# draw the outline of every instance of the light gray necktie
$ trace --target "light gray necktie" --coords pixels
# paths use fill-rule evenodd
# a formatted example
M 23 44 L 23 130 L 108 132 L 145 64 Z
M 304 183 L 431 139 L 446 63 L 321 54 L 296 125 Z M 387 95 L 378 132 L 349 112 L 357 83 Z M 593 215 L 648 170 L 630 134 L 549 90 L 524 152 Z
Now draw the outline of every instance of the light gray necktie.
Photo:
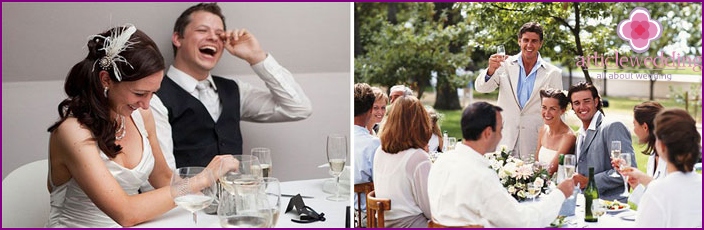
M 219 98 L 217 97 L 216 93 L 208 80 L 205 80 L 198 82 L 197 87 L 199 100 L 201 101 L 208 111 L 214 121 L 218 121 L 217 120 L 220 114 L 219 102 Z

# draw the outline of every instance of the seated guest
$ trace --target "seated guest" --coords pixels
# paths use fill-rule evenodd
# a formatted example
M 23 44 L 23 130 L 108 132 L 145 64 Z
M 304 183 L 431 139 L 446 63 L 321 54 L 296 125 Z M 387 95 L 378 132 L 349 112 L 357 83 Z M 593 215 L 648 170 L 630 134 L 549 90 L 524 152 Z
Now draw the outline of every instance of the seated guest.
M 443 148 L 444 143 L 443 142 L 442 133 L 440 128 L 438 124 L 439 116 L 439 115 L 435 110 L 434 108 L 430 106 L 426 106 L 426 109 L 430 118 L 432 125 L 432 133 L 433 133 L 430 140 L 429 139 L 428 147 L 429 153 L 436 152 L 440 152 Z
M 413 91 L 408 87 L 404 85 L 396 85 L 391 87 L 389 95 L 390 99 L 391 104 L 392 103 L 398 98 L 402 96 L 413 96 Z
M 366 125 L 366 127 L 371 135 L 377 136 L 379 130 L 379 126 L 386 114 L 386 107 L 389 102 L 389 97 L 382 90 L 377 87 L 371 87 L 372 90 L 376 99 L 375 100 L 372 109 L 372 116 L 369 121 Z
M 372 106 L 375 100 L 375 97 L 371 87 L 365 83 L 358 83 L 354 85 L 354 171 L 354 183 L 359 184 L 372 181 L 372 162 L 374 158 L 374 153 L 380 145 L 379 139 L 371 135 L 365 127 L 365 125 L 369 123 L 373 114 Z M 364 212 L 366 209 L 366 199 L 361 199 L 361 207 Z M 355 196 L 355 204 L 357 201 L 357 196 Z M 366 193 L 362 195 L 366 198 Z
M 427 222 L 431 216 L 427 193 L 427 178 L 431 165 L 426 148 L 431 135 L 431 123 L 423 106 L 419 100 L 412 96 L 401 96 L 394 102 L 385 125 L 380 134 L 381 146 L 375 154 L 373 164 L 373 179 L 377 197 L 388 198 L 392 201 L 391 209 L 385 213 L 385 226 L 393 228 L 408 227 L 416 228 L 427 227 Z
M 658 114 L 655 119 L 655 147 L 657 152 L 666 162 L 667 174 L 663 179 L 651 181 L 641 200 L 636 217 L 636 227 L 675 228 L 702 228 L 702 175 L 692 171 L 693 167 L 701 156 L 701 136 L 697 129 L 695 120 L 683 109 L 668 109 Z
M 567 108 L 569 101 L 564 93 L 559 89 L 550 88 L 548 89 L 540 90 L 541 102 L 541 115 L 543 119 L 544 125 L 540 128 L 538 138 L 538 147 L 535 158 L 537 162 L 548 167 L 548 171 L 551 176 L 557 170 L 559 154 L 573 154 L 576 140 L 576 136 L 569 126 L 561 119 Z
M 663 110 L 663 106 L 659 102 L 649 101 L 634 106 L 634 132 L 638 139 L 638 142 L 647 144 L 646 148 L 642 153 L 649 156 L 646 168 L 646 174 L 635 168 L 626 169 L 620 173 L 628 177 L 628 181 L 630 186 L 635 188 L 629 197 L 629 201 L 638 204 L 643 193 L 650 182 L 654 179 L 663 178 L 667 174 L 665 161 L 655 150 L 654 120 L 656 115 Z M 618 170 L 620 170 L 618 163 L 621 159 L 612 159 L 612 166 Z
M 461 118 L 461 125 L 463 141 L 457 144 L 454 150 L 449 151 L 435 161 L 428 178 L 428 192 L 433 220 L 441 225 L 454 226 L 481 225 L 485 227 L 546 227 L 557 217 L 564 199 L 572 195 L 574 185 L 572 180 L 568 179 L 559 184 L 553 192 L 541 198 L 539 202 L 520 204 L 512 197 L 502 185 L 496 172 L 490 168 L 489 161 L 483 156 L 488 152 L 494 152 L 502 136 L 503 120 L 501 113 L 501 108 L 485 102 L 477 102 L 468 106 L 464 111 Z

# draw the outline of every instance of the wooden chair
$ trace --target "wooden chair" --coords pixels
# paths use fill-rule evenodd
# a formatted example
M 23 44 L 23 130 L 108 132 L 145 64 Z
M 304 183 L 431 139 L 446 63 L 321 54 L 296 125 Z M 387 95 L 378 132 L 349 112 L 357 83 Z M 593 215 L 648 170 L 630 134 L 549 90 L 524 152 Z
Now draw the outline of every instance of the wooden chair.
M 355 184 L 354 187 L 354 192 L 357 197 L 357 219 L 355 222 L 355 226 L 353 227 L 359 228 L 363 227 L 362 226 L 362 213 L 361 202 L 363 198 L 366 202 L 367 197 L 366 194 L 368 194 L 372 191 L 374 190 L 374 186 L 373 182 L 365 182 L 367 183 Z
M 387 198 L 376 198 L 375 191 L 371 191 L 371 192 L 367 194 L 367 228 L 384 228 L 385 224 L 384 223 L 385 219 L 384 218 L 384 211 L 389 210 L 391 205 L 391 200 Z
M 428 221 L 428 228 L 484 228 L 484 226 L 482 225 L 476 225 L 458 226 L 447 226 L 440 224 L 436 222 L 431 219 L 431 220 Z

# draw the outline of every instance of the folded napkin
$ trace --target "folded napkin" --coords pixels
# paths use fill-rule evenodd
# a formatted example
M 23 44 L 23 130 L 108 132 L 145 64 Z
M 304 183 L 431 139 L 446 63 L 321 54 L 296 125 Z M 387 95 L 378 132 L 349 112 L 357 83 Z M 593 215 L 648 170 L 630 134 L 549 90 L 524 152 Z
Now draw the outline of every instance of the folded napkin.
M 324 213 L 319 213 L 310 207 L 306 206 L 300 194 L 296 194 L 298 195 L 291 197 L 286 209 L 285 214 L 291 211 L 295 211 L 299 214 L 299 219 L 291 219 L 291 221 L 298 223 L 311 223 L 317 221 L 325 221 Z

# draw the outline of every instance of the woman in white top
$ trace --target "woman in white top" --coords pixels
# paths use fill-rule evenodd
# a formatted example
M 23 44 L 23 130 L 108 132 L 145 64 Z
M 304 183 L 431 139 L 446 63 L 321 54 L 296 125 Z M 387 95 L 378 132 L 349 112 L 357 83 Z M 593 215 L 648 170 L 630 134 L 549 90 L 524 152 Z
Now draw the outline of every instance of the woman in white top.
M 701 136 L 696 127 L 696 121 L 683 109 L 667 109 L 657 115 L 654 122 L 656 139 L 655 146 L 657 152 L 665 161 L 667 169 L 667 175 L 663 178 L 650 182 L 641 200 L 636 217 L 636 227 L 677 228 L 702 228 L 702 179 L 701 175 L 693 171 L 694 166 L 701 156 Z
M 548 167 L 548 173 L 552 176 L 553 173 L 557 171 L 558 165 L 558 153 L 563 154 L 573 154 L 576 141 L 576 136 L 569 126 L 562 121 L 561 117 L 566 111 L 569 100 L 563 92 L 559 89 L 550 88 L 540 90 L 541 102 L 541 114 L 545 125 L 539 130 L 538 139 L 538 148 L 535 154 L 536 161 Z
M 377 198 L 378 197 L 391 199 L 391 209 L 385 212 L 385 225 L 392 228 L 405 227 L 422 228 L 427 227 L 427 222 L 431 216 L 427 193 L 427 179 L 431 165 L 427 151 L 427 144 L 431 134 L 431 123 L 421 102 L 413 96 L 400 96 L 393 104 L 384 127 L 380 134 L 381 145 L 375 154 L 373 164 L 373 178 Z
M 67 77 L 64 88 L 68 97 L 58 105 L 60 120 L 50 127 L 48 190 L 50 194 L 50 217 L 45 226 L 52 227 L 108 227 L 131 226 L 153 219 L 175 207 L 169 186 L 172 173 L 163 158 L 155 132 L 155 124 L 149 106 L 150 97 L 159 89 L 165 67 L 163 58 L 155 43 L 145 34 L 131 25 L 124 25 L 91 37 L 87 44 L 89 53 L 86 58 L 74 65 Z M 236 161 L 230 156 L 215 158 L 208 167 L 216 172 L 221 159 L 230 158 L 234 169 Z M 137 189 L 148 180 L 157 189 L 139 194 Z M 206 185 L 196 183 L 195 190 Z
M 372 136 L 377 136 L 379 129 L 382 120 L 386 114 L 386 107 L 389 102 L 389 99 L 387 94 L 377 87 L 372 87 L 372 92 L 374 93 L 375 99 L 372 109 L 372 116 L 368 123 L 367 123 L 366 127 L 369 131 Z
M 438 123 L 440 116 L 431 106 L 425 106 L 432 125 L 432 135 L 428 143 L 428 152 L 430 153 L 437 152 L 441 152 L 444 144 L 443 141 L 441 130 Z
M 646 167 L 646 174 L 638 170 L 630 169 L 623 173 L 628 179 L 629 185 L 635 188 L 629 197 L 629 201 L 635 203 L 636 205 L 640 203 L 640 199 L 649 183 L 655 179 L 663 178 L 667 173 L 666 168 L 666 164 L 655 149 L 654 120 L 657 114 L 664 109 L 660 103 L 652 101 L 648 101 L 634 106 L 634 132 L 638 139 L 638 143 L 647 144 L 646 149 L 641 153 L 648 155 L 648 161 Z M 616 170 L 620 170 L 619 159 L 614 159 L 611 164 Z

